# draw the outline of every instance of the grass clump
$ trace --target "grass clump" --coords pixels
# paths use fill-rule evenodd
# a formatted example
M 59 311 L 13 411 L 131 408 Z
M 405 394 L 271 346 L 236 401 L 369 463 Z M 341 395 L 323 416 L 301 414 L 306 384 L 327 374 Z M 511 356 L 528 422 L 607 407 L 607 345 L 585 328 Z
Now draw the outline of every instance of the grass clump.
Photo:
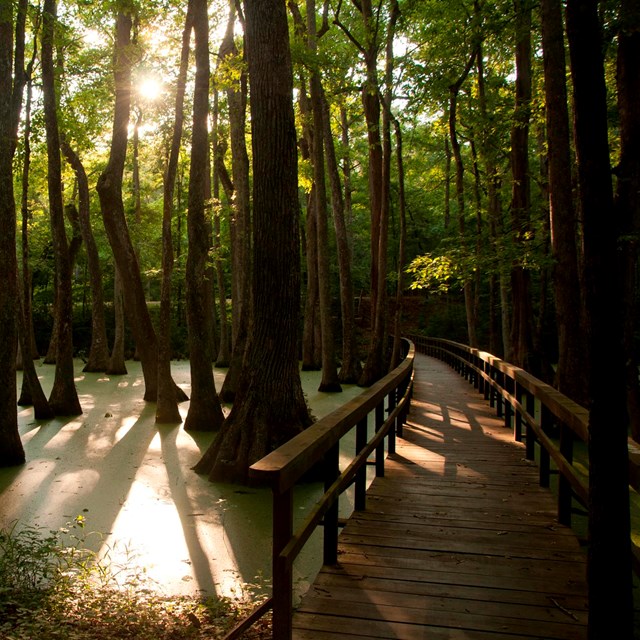
M 164 596 L 157 591 L 143 570 L 130 560 L 121 565 L 113 563 L 108 552 L 100 556 L 86 546 L 87 538 L 84 532 L 84 518 L 80 516 L 63 528 L 47 531 L 37 526 L 19 526 L 15 522 L 10 528 L 0 530 L 0 640 L 100 640 L 109 639 L 162 640 L 197 640 L 221 638 L 258 603 L 243 599 L 179 596 Z M 247 632 L 244 637 L 259 640 L 269 638 L 271 632 L 268 619 L 264 619 Z

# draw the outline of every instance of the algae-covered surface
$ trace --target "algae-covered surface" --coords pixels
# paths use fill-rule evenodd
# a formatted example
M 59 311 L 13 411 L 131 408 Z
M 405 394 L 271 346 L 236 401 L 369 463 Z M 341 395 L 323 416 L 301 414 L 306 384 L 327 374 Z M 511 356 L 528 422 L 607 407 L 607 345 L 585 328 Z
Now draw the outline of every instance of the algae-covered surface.
M 157 590 L 169 594 L 191 594 L 202 592 L 226 596 L 241 596 L 246 583 L 267 586 L 271 573 L 271 490 L 208 482 L 191 469 L 214 438 L 212 433 L 186 433 L 182 425 L 155 425 L 155 404 L 142 400 L 144 388 L 140 362 L 127 361 L 128 375 L 120 376 L 81 372 L 82 361 L 75 362 L 77 392 L 84 412 L 81 416 L 36 422 L 31 407 L 19 407 L 19 426 L 28 462 L 23 466 L 0 470 L 0 528 L 25 525 L 56 529 L 83 515 L 90 545 L 101 554 L 107 554 L 116 563 L 134 564 L 147 574 Z M 341 394 L 319 393 L 320 372 L 303 372 L 301 377 L 309 405 L 318 419 L 363 391 L 355 386 L 345 386 Z M 321 538 L 317 531 L 296 562 L 294 579 L 297 593 L 303 593 L 321 565 Z M 320 494 L 319 484 L 302 486 L 295 496 L 295 513 L 300 520 Z M 171 363 L 175 382 L 190 394 L 190 374 L 188 361 Z M 53 365 L 36 364 L 45 394 L 50 391 L 55 370 Z M 224 371 L 214 371 L 218 390 L 224 378 Z M 342 500 L 341 512 L 350 512 L 349 496 Z M 189 402 L 179 405 L 183 420 L 187 413 Z

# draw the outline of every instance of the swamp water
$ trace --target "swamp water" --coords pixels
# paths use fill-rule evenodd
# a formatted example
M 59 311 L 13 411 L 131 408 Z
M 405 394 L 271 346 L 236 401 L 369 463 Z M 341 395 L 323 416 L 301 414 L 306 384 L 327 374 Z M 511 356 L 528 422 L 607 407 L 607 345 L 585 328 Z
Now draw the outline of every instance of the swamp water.
M 182 426 L 155 425 L 155 404 L 143 401 L 143 381 L 140 362 L 127 361 L 128 375 L 120 376 L 81 372 L 83 362 L 75 360 L 76 385 L 84 415 L 36 422 L 31 407 L 19 407 L 19 428 L 28 461 L 23 466 L 0 470 L 0 528 L 10 527 L 14 522 L 56 530 L 82 515 L 88 535 L 87 545 L 117 564 L 137 567 L 150 579 L 152 587 L 165 594 L 191 594 L 199 592 L 241 598 L 246 584 L 267 586 L 271 575 L 271 491 L 212 482 L 190 470 L 213 440 L 213 434 L 187 433 Z M 345 385 L 341 394 L 318 393 L 321 372 L 302 372 L 303 387 L 313 415 L 319 419 L 363 391 L 354 385 Z M 316 531 L 296 562 L 294 580 L 296 595 L 304 593 L 322 564 L 321 533 Z M 300 522 L 320 495 L 320 485 L 302 486 L 295 494 L 295 516 Z M 189 361 L 172 362 L 173 375 L 177 384 L 190 394 Z M 46 395 L 53 384 L 54 366 L 35 363 Z M 344 440 L 341 465 L 342 469 L 353 454 L 353 441 Z M 353 505 L 349 491 L 341 500 L 341 515 L 349 515 Z M 216 388 L 220 389 L 225 371 L 215 370 Z M 190 403 L 181 403 L 180 411 L 184 421 Z M 22 381 L 18 372 L 18 391 Z

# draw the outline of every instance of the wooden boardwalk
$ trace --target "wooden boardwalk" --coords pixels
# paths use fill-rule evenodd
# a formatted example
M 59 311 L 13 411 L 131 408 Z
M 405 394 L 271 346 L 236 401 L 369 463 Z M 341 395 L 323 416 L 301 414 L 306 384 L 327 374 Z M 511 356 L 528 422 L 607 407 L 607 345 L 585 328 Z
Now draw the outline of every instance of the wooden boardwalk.
M 557 523 L 555 501 L 550 492 L 538 486 L 537 466 L 525 460 L 524 448 L 471 386 L 440 361 L 416 354 L 416 377 L 413 407 L 395 455 L 388 459 L 385 477 L 375 479 L 369 491 L 366 511 L 354 513 L 339 537 L 339 565 L 323 568 L 295 613 L 293 638 L 301 640 L 388 638 L 412 640 L 515 638 L 576 639 L 587 638 L 586 555 L 571 530 Z

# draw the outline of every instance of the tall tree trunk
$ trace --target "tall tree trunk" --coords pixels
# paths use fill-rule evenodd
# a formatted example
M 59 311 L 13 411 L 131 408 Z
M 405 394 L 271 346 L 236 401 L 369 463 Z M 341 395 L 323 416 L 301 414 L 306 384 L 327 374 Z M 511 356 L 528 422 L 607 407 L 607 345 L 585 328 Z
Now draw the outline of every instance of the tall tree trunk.
M 163 187 L 162 248 L 162 271 L 160 313 L 158 336 L 158 393 L 155 419 L 156 423 L 179 423 L 181 420 L 175 388 L 171 375 L 171 324 L 172 276 L 174 263 L 172 229 L 172 220 L 175 186 L 183 127 L 184 115 L 184 102 L 186 79 L 189 60 L 191 31 L 193 27 L 193 2 L 189 2 L 183 31 L 180 63 L 176 87 L 174 123 Z
M 246 36 L 251 94 L 252 147 L 253 151 L 254 251 L 253 289 L 255 321 L 249 344 L 244 377 L 231 412 L 219 436 L 196 466 L 196 470 L 218 480 L 246 481 L 250 465 L 309 425 L 311 421 L 300 383 L 297 352 L 300 296 L 299 211 L 297 176 L 297 147 L 293 103 L 293 84 L 286 9 L 283 0 L 246 0 Z
M 516 61 L 515 104 L 514 122 L 511 133 L 512 194 L 511 205 L 512 231 L 516 248 L 521 247 L 526 240 L 526 236 L 530 228 L 530 197 L 529 150 L 529 129 L 531 102 L 531 8 L 529 0 L 514 0 L 516 27 L 515 57 Z M 533 351 L 533 311 L 531 301 L 530 272 L 522 265 L 517 263 L 512 266 L 511 275 L 512 297 L 512 353 L 509 360 L 537 375 L 538 371 Z
M 456 170 L 455 179 L 459 233 L 464 250 L 467 246 L 465 215 L 464 170 L 464 166 L 457 131 L 457 103 L 460 90 L 470 71 L 477 55 L 474 49 L 461 75 L 449 88 L 449 135 L 451 143 L 452 153 Z M 476 328 L 476 320 L 474 312 L 474 304 L 473 281 L 469 275 L 463 285 L 469 345 L 473 347 L 478 347 Z
M 226 402 L 233 402 L 241 378 L 246 356 L 247 340 L 252 319 L 251 282 L 251 230 L 249 160 L 246 145 L 246 123 L 247 81 L 246 72 L 242 70 L 238 84 L 227 87 L 227 98 L 229 106 L 229 116 L 233 181 L 234 187 L 234 213 L 231 224 L 232 282 L 232 350 L 231 361 L 220 394 L 221 399 Z M 240 55 L 235 44 L 234 32 L 235 18 L 235 0 L 230 0 L 230 13 L 226 34 L 220 49 L 220 59 L 228 59 L 229 64 L 234 64 L 234 59 Z
M 25 463 L 25 453 L 19 436 L 16 405 L 16 359 L 17 331 L 16 320 L 18 284 L 16 249 L 16 221 L 12 166 L 13 153 L 17 128 L 13 129 L 12 124 L 13 10 L 13 3 L 4 3 L 0 8 L 0 278 L 4 285 L 0 289 L 0 323 L 4 336 L 0 343 L 0 468 Z
M 127 226 L 122 195 L 123 174 L 126 155 L 131 93 L 131 39 L 132 17 L 122 9 L 116 17 L 115 63 L 114 67 L 115 81 L 115 99 L 114 122 L 111 149 L 108 163 L 98 180 L 97 187 L 105 228 L 123 284 L 123 293 L 126 312 L 141 362 L 145 383 L 144 399 L 156 402 L 158 393 L 158 351 L 157 338 L 148 311 L 138 261 Z M 179 402 L 187 398 L 181 389 L 176 387 Z
M 638 274 L 638 249 L 640 242 L 640 129 L 637 116 L 640 103 L 640 76 L 638 72 L 640 65 L 640 2 L 636 0 L 622 0 L 620 12 L 620 25 L 617 67 L 618 102 L 620 114 L 621 152 L 617 173 L 616 204 L 622 218 L 625 289 L 624 294 L 625 324 L 625 343 L 628 415 L 631 421 L 631 432 L 636 442 L 640 442 L 640 387 L 638 376 L 640 357 L 635 340 L 635 333 L 640 325 L 640 306 L 637 301 L 640 294 L 640 282 Z
M 541 19 L 545 83 L 550 209 L 552 248 L 554 260 L 553 276 L 554 280 L 556 319 L 558 334 L 558 364 L 556 374 L 556 386 L 563 393 L 579 403 L 586 402 L 584 343 L 582 328 L 582 299 L 578 273 L 577 220 L 573 202 L 571 175 L 571 159 L 569 117 L 567 99 L 565 50 L 561 0 L 542 0 L 541 6 L 542 14 Z
M 207 0 L 192 0 L 195 43 L 196 75 L 195 82 L 187 222 L 188 226 L 189 249 L 186 266 L 187 315 L 189 331 L 189 342 L 191 377 L 191 401 L 185 423 L 185 430 L 209 431 L 219 429 L 224 419 L 220 402 L 215 387 L 212 367 L 213 357 L 212 327 L 211 322 L 212 304 L 211 285 L 208 269 L 208 264 L 210 228 L 207 224 L 205 206 L 208 175 L 208 131 L 210 66 L 209 65 Z
M 317 330 L 320 325 L 319 318 L 318 250 L 317 243 L 317 209 L 315 203 L 317 192 L 316 186 L 313 185 L 307 199 L 306 223 L 304 249 L 304 256 L 306 260 L 306 291 L 303 324 L 302 347 L 302 371 L 316 371 L 322 369 L 322 354 L 321 333 Z
M 91 309 L 92 330 L 91 337 L 91 345 L 88 360 L 83 371 L 88 372 L 105 372 L 108 365 L 109 353 L 104 312 L 104 294 L 102 282 L 102 271 L 97 247 L 91 226 L 90 217 L 90 203 L 88 179 L 83 165 L 79 157 L 64 139 L 61 144 L 62 150 L 67 160 L 74 170 L 77 179 L 79 198 L 79 225 L 87 256 L 92 300 Z
M 402 134 L 399 122 L 394 118 L 393 120 L 396 143 L 396 148 L 398 179 L 399 199 L 398 203 L 400 223 L 397 278 L 397 287 L 395 305 L 394 332 L 393 348 L 390 367 L 392 369 L 399 365 L 401 359 L 400 352 L 402 333 L 401 323 L 403 306 L 403 293 L 404 287 L 403 278 L 405 266 L 406 222 L 406 208 Z
M 219 139 L 218 121 L 219 117 L 218 92 L 216 87 L 214 94 L 212 137 L 213 172 L 213 200 L 214 204 L 213 219 L 213 249 L 215 257 L 215 274 L 219 298 L 220 328 L 220 342 L 215 361 L 215 367 L 229 367 L 231 355 L 231 338 L 227 310 L 227 300 L 223 261 L 221 257 L 222 242 L 220 221 L 222 213 L 220 194 L 220 180 L 221 153 Z
M 319 72 L 315 67 L 311 72 L 310 83 L 310 94 L 314 133 L 312 150 L 312 161 L 314 181 L 316 188 L 315 206 L 316 216 L 319 305 L 321 330 L 322 378 L 318 390 L 324 392 L 336 392 L 343 391 L 338 379 L 332 315 L 329 255 L 328 221 L 325 164 L 325 151 L 323 131 L 322 87 Z M 310 53 L 315 56 L 317 52 L 316 11 L 315 0 L 306 0 L 307 16 L 307 42 Z
M 624 328 L 622 303 L 623 295 L 619 251 L 621 219 L 614 207 L 608 141 L 607 106 L 601 31 L 597 0 L 568 0 L 566 7 L 567 26 L 574 93 L 575 134 L 580 200 L 584 223 L 585 298 L 587 315 L 587 343 L 589 354 L 589 535 L 588 562 L 589 610 L 588 634 L 592 640 L 610 637 L 612 620 L 616 621 L 616 635 L 622 638 L 632 638 L 633 612 L 630 538 L 627 425 L 623 340 Z
M 338 258 L 340 289 L 342 328 L 342 361 L 338 380 L 343 383 L 357 383 L 362 372 L 356 337 L 356 330 L 353 281 L 351 270 L 352 262 L 347 226 L 345 218 L 346 206 L 341 184 L 334 139 L 331 127 L 329 106 L 326 96 L 322 96 L 324 142 L 326 147 L 327 165 L 332 197 L 332 208 Z
M 49 398 L 49 404 L 56 415 L 81 415 L 82 411 L 75 386 L 72 335 L 72 266 L 65 228 L 62 194 L 60 144 L 58 125 L 53 55 L 54 37 L 57 9 L 55 0 L 45 0 L 43 11 L 42 52 L 42 65 L 43 95 L 47 144 L 48 168 L 47 182 L 56 271 L 56 295 L 57 339 L 56 362 L 54 382 Z

